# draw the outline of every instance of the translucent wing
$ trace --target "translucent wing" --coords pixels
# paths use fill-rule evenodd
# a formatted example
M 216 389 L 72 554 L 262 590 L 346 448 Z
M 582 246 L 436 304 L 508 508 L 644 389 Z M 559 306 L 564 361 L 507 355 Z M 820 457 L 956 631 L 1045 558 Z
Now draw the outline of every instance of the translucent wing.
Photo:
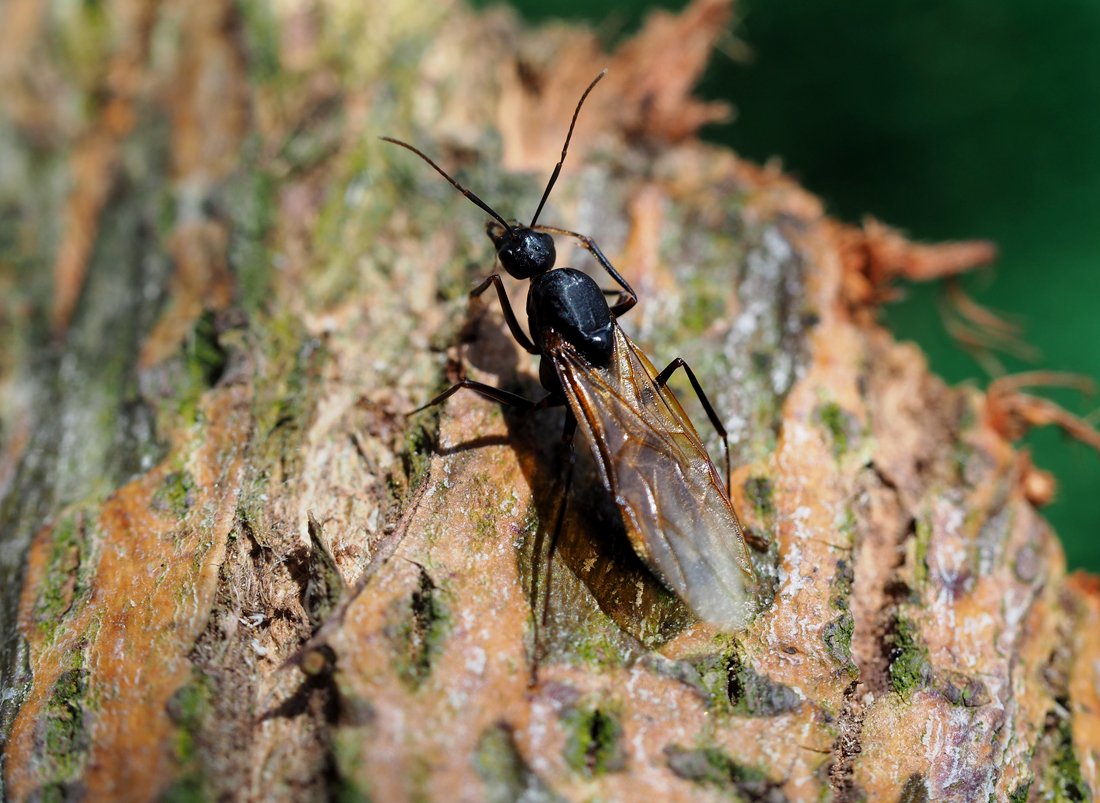
M 592 367 L 569 343 L 551 334 L 548 349 L 578 423 L 592 445 L 605 486 L 612 492 L 635 550 L 669 588 L 678 594 L 700 618 L 724 630 L 743 630 L 754 613 L 755 579 L 738 521 L 725 492 L 723 484 L 687 415 L 671 392 L 655 385 L 656 368 L 616 325 L 613 362 L 606 369 Z

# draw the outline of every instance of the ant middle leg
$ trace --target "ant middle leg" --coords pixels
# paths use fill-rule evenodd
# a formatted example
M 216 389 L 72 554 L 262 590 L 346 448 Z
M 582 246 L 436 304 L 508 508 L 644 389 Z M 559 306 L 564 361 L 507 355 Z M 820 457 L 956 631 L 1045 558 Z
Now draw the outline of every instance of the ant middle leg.
M 594 240 L 586 235 L 552 226 L 538 225 L 535 229 L 549 233 L 573 238 L 594 257 L 600 265 L 622 289 L 622 291 L 611 291 L 620 295 L 621 300 L 610 308 L 615 317 L 619 317 L 636 305 L 638 299 L 636 293 L 630 285 L 620 274 L 601 250 Z
M 728 434 L 694 373 L 687 362 L 681 357 L 677 357 L 663 370 L 655 377 L 655 382 L 659 388 L 664 388 L 672 374 L 678 369 L 682 368 L 685 372 L 712 425 L 723 441 L 725 457 L 727 496 L 731 495 L 732 491 L 731 484 L 732 480 L 731 463 Z
M 537 411 L 565 405 L 566 400 L 563 394 L 551 392 L 537 402 L 519 395 L 488 384 L 464 378 L 423 405 L 407 413 L 406 418 L 426 409 L 441 403 L 457 392 L 462 389 L 469 389 L 486 398 L 506 406 L 512 407 L 525 412 Z
M 473 380 L 462 379 L 430 401 L 405 415 L 409 416 L 441 403 L 461 389 L 469 389 L 486 398 L 504 405 L 527 411 L 532 411 L 546 407 L 549 396 L 537 402 L 499 388 Z

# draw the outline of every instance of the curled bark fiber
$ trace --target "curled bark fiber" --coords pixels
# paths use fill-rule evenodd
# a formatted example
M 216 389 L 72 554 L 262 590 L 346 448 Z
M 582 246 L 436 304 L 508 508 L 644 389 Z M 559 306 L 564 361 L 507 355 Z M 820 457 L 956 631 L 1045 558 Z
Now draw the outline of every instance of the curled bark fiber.
M 785 178 L 695 139 L 695 129 L 726 111 L 688 95 L 730 11 L 720 0 L 699 0 L 679 16 L 655 16 L 636 38 L 606 56 L 590 34 L 566 26 L 527 31 L 507 12 L 473 13 L 452 3 L 154 3 L 138 0 L 50 7 L 14 0 L 0 25 L 0 283 L 0 336 L 3 793 L 11 798 L 159 799 L 167 795 L 266 800 L 360 796 L 374 800 L 656 799 L 875 800 L 1082 799 L 1098 789 L 1100 596 L 1094 577 L 1066 577 L 1061 545 L 1026 496 L 1035 469 L 999 434 L 981 391 L 944 386 L 913 345 L 897 343 L 873 318 L 891 275 L 947 276 L 992 256 L 987 244 L 914 247 L 876 223 L 857 231 L 824 218 L 819 202 Z M 418 143 L 506 216 L 532 213 L 580 90 L 604 65 L 611 71 L 586 106 L 544 221 L 594 235 L 642 297 L 622 323 L 659 363 L 684 355 L 728 423 L 735 457 L 734 493 L 768 591 L 753 625 L 736 635 L 707 631 L 643 569 L 583 454 L 556 551 L 547 542 L 560 506 L 560 411 L 516 416 L 470 394 L 409 420 L 403 416 L 458 373 L 537 396 L 535 365 L 511 342 L 495 304 L 467 304 L 465 292 L 492 267 L 479 213 L 412 155 L 377 140 L 384 133 Z M 580 249 L 560 254 L 559 265 L 584 263 Z

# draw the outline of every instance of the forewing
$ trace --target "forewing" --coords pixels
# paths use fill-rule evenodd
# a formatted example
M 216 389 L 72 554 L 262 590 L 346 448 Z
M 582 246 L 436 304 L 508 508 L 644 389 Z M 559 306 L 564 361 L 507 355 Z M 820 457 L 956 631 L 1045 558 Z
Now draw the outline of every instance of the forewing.
M 615 498 L 635 550 L 672 590 L 676 592 L 700 618 L 724 630 L 744 629 L 754 612 L 754 577 L 740 526 L 717 473 L 689 419 L 671 392 L 655 385 L 656 370 L 642 352 L 616 326 L 614 358 L 607 369 L 594 368 L 565 341 L 551 339 L 550 353 L 580 427 L 592 443 L 604 482 Z

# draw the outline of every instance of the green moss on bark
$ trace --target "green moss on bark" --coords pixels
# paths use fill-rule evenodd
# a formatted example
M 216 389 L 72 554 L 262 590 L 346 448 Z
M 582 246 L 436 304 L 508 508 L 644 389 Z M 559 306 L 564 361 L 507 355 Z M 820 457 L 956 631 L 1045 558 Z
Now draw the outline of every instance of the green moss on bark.
M 90 740 L 85 721 L 88 674 L 83 665 L 83 654 L 75 651 L 70 657 L 70 668 L 60 675 L 54 685 L 39 724 L 42 763 L 38 775 L 41 780 L 41 799 L 46 800 L 70 800 L 73 792 L 71 785 L 79 780 L 85 766 Z
M 701 786 L 707 786 L 727 792 L 739 799 L 755 800 L 772 799 L 766 796 L 775 785 L 764 772 L 737 762 L 721 749 L 711 746 L 690 749 L 674 744 L 666 746 L 664 752 L 669 769 L 678 776 Z
M 908 699 L 913 692 L 928 685 L 933 680 L 933 672 L 926 647 L 921 640 L 917 626 L 907 618 L 899 615 L 895 620 L 892 632 L 888 637 L 890 648 L 890 660 L 888 672 L 892 689 L 904 699 Z
M 607 707 L 570 709 L 563 717 L 563 724 L 566 730 L 565 760 L 573 770 L 587 777 L 598 777 L 607 773 L 624 770 L 626 760 L 625 748 L 622 741 L 623 731 L 618 713 Z

